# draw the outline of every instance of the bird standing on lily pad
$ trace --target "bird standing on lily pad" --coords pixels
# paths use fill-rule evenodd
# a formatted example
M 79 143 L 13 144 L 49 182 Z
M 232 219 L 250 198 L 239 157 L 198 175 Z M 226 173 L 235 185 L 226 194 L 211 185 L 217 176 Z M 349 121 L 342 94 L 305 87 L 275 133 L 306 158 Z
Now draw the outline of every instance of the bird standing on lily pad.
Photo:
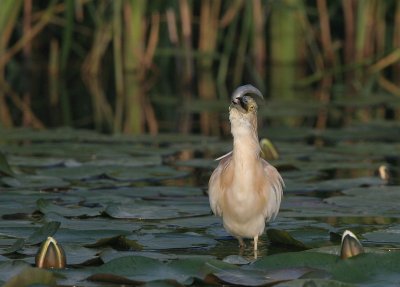
M 264 232 L 265 223 L 274 219 L 279 211 L 283 190 L 284 182 L 277 169 L 260 157 L 261 148 L 259 143 L 257 129 L 257 103 L 249 94 L 254 94 L 262 98 L 261 92 L 250 84 L 237 88 L 233 93 L 229 110 L 229 116 L 233 138 L 233 151 L 219 158 L 219 164 L 212 174 L 209 183 L 209 198 L 211 208 L 214 214 L 222 217 L 224 227 L 229 233 L 237 238 L 240 246 L 244 246 L 243 238 L 252 238 L 254 242 L 254 250 L 256 255 L 259 236 Z

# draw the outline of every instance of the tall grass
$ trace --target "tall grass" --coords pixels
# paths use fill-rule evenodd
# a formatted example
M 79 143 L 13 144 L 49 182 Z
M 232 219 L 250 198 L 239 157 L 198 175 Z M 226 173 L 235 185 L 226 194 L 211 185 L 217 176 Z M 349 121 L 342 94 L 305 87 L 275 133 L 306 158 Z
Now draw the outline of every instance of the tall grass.
M 219 134 L 226 127 L 220 126 L 217 114 L 211 110 L 200 110 L 198 116 L 189 111 L 196 110 L 192 105 L 197 99 L 209 105 L 224 99 L 237 85 L 250 82 L 265 90 L 279 90 L 282 98 L 294 99 L 300 95 L 293 90 L 293 86 L 321 84 L 325 92 L 332 85 L 340 82 L 354 92 L 364 87 L 367 80 L 372 88 L 380 88 L 394 95 L 400 95 L 400 5 L 398 1 L 362 0 L 311 1 L 297 0 L 268 1 L 264 0 L 188 0 L 156 1 L 136 0 L 97 1 L 52 0 L 47 2 L 27 0 L 1 0 L 0 5 L 0 125 L 6 127 L 17 125 L 43 127 L 43 122 L 53 122 L 38 107 L 61 111 L 57 124 L 74 125 L 80 121 L 101 130 L 136 134 L 148 132 L 157 133 L 160 128 L 159 115 L 173 114 L 179 118 L 177 125 L 182 133 L 198 129 L 205 134 Z M 15 81 L 22 67 L 34 62 L 38 59 L 48 67 L 48 97 L 22 93 Z M 69 92 L 70 79 L 79 70 L 91 97 L 90 101 Z M 166 111 L 156 104 L 156 99 L 172 103 L 178 110 Z M 75 108 L 89 102 L 85 117 L 77 119 Z M 173 97 L 162 99 L 163 95 L 153 98 L 152 94 L 160 92 L 157 86 L 160 82 L 164 90 Z M 317 127 L 326 126 L 326 111 L 322 110 L 317 119 Z M 326 104 L 330 102 L 332 95 L 325 93 L 318 94 L 316 99 Z M 170 88 L 164 82 L 170 82 L 175 88 Z

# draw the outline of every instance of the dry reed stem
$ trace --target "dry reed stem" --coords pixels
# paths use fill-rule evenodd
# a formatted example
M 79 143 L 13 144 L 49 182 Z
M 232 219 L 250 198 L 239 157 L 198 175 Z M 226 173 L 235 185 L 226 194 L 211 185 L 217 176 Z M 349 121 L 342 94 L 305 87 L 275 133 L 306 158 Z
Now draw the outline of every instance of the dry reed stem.
M 264 10 L 262 5 L 261 0 L 253 0 L 253 16 L 254 14 L 253 22 L 254 20 L 253 26 L 254 26 L 252 51 L 253 53 L 253 59 L 255 66 L 256 71 L 257 71 L 262 79 L 265 75 L 266 55 L 265 33 L 264 29 L 265 23 L 265 19 L 263 13 Z
M 34 128 L 40 129 L 44 129 L 46 127 L 45 126 L 35 115 L 28 104 L 19 98 L 18 94 L 14 92 L 10 86 L 4 79 L 0 79 L 0 86 L 1 86 L 4 93 L 10 98 L 13 103 L 22 113 L 26 114 L 26 116 L 29 116 L 31 125 Z
M 396 96 L 400 97 L 400 87 L 390 81 L 382 75 L 380 75 L 378 80 L 379 84 L 383 89 Z
M 171 8 L 169 8 L 166 10 L 166 14 L 168 33 L 169 39 L 173 45 L 178 45 L 179 40 L 177 28 L 175 11 Z
M 152 15 L 151 20 L 151 28 L 150 30 L 148 43 L 143 58 L 143 64 L 145 69 L 149 69 L 151 67 L 156 49 L 159 41 L 160 18 L 160 16 L 158 12 L 154 12 Z
M 394 21 L 393 38 L 392 43 L 393 48 L 400 48 L 400 1 L 396 1 L 395 17 Z M 398 63 L 393 63 L 393 78 L 395 82 L 399 85 L 400 83 L 400 62 L 396 62 Z
M 368 73 L 372 73 L 370 74 L 376 73 L 382 70 L 391 65 L 400 61 L 400 49 L 396 49 L 386 56 L 381 59 L 377 62 L 368 68 Z
M 354 27 L 355 25 L 354 4 L 354 0 L 342 0 L 342 3 L 344 18 L 345 29 L 344 54 L 345 63 L 350 63 L 353 61 L 354 57 L 355 42 L 354 41 L 355 35 L 355 31 Z
M 317 4 L 320 22 L 321 40 L 322 45 L 324 53 L 324 58 L 326 59 L 326 63 L 328 67 L 330 67 L 334 66 L 336 62 L 332 43 L 331 35 L 331 31 L 330 27 L 328 9 L 326 0 L 317 0 Z
M 229 6 L 227 10 L 221 18 L 219 25 L 220 28 L 225 28 L 232 23 L 232 22 L 237 16 L 240 12 L 244 3 L 244 0 L 237 0 L 230 6 Z
M 24 35 L 10 48 L 0 57 L 0 69 L 6 65 L 9 61 L 29 43 L 45 28 L 50 21 L 52 17 L 53 11 L 52 6 L 49 6 L 43 16 L 38 22 L 38 23 L 31 28 L 31 33 L 27 35 Z

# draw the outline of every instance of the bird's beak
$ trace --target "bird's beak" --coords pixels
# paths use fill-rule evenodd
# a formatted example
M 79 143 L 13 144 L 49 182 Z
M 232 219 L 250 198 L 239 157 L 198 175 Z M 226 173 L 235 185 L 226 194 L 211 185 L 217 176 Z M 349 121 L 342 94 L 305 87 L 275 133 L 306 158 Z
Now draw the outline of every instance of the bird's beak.
M 245 110 L 247 113 L 248 109 L 248 99 L 247 101 L 246 97 L 241 96 L 234 99 L 232 99 L 232 105 L 233 107 Z
M 263 95 L 262 94 L 258 89 L 251 85 L 245 85 L 237 88 L 233 93 L 231 99 L 232 104 L 231 107 L 239 108 L 240 109 L 241 108 L 246 111 L 248 111 L 248 99 L 244 96 L 247 94 L 254 94 L 258 96 L 263 99 Z

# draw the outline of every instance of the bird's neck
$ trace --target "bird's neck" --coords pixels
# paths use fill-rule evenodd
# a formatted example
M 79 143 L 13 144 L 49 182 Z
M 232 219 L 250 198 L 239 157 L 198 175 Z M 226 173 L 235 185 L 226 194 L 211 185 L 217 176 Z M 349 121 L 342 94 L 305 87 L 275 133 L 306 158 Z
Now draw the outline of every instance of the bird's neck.
M 255 126 L 240 126 L 233 128 L 234 132 L 232 132 L 234 140 L 233 141 L 233 157 L 236 162 L 241 162 L 254 161 L 255 158 L 259 158 L 261 149 L 259 144 L 257 131 Z

